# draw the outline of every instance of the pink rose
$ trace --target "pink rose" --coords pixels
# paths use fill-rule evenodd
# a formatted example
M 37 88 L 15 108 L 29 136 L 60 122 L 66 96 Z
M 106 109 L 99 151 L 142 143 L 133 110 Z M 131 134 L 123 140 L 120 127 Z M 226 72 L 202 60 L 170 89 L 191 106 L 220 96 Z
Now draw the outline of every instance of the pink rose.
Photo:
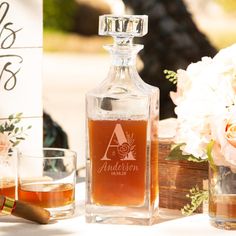
M 0 133 L 0 155 L 6 155 L 11 147 L 12 145 L 10 141 L 9 140 L 8 136 L 2 133 Z
M 225 132 L 225 136 L 228 142 L 235 148 L 236 148 L 236 123 L 228 123 L 226 126 Z
M 230 167 L 233 172 L 236 172 L 236 118 L 235 120 L 236 114 L 236 109 L 231 109 L 230 111 L 226 110 L 225 112 L 213 117 L 210 119 L 211 127 L 211 136 L 215 143 L 212 154 L 215 165 L 220 166 L 226 166 Z

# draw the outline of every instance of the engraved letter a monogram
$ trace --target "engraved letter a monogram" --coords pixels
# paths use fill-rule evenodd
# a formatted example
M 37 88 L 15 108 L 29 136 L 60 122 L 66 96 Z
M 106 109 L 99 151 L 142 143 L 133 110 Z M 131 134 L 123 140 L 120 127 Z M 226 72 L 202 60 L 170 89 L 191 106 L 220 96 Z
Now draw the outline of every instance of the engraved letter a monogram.
M 108 150 L 111 148 L 116 148 L 124 143 L 127 143 L 127 139 L 123 130 L 121 124 L 116 124 L 115 128 L 112 134 L 109 142 L 105 153 L 101 160 L 112 160 L 107 157 Z M 127 157 L 123 160 L 135 160 L 134 156 L 133 155 L 131 150 L 127 155 Z M 114 136 L 116 136 L 118 142 L 117 144 L 113 144 L 112 141 L 114 140 Z

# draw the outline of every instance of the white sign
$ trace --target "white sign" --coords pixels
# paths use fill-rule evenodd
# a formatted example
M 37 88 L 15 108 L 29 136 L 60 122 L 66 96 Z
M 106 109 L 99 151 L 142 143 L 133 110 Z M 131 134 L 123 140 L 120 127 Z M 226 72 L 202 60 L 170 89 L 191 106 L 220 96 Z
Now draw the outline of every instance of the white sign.
M 42 77 L 42 0 L 0 0 L 0 123 L 5 122 L 10 114 L 23 113 L 20 126 L 27 126 L 32 125 L 31 129 L 27 131 L 29 133 L 26 139 L 22 144 L 21 147 L 28 150 L 37 146 L 42 147 Z

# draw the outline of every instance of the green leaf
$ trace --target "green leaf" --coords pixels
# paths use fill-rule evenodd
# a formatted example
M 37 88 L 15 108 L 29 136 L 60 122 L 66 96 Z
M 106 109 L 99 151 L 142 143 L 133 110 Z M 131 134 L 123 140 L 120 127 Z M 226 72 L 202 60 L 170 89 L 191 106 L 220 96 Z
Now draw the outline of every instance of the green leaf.
M 173 71 L 168 70 L 164 70 L 164 72 L 166 79 L 167 79 L 174 84 L 177 84 L 178 80 L 177 73 Z
M 166 160 L 171 161 L 176 161 L 183 160 L 195 162 L 201 162 L 208 161 L 200 158 L 198 158 L 194 157 L 196 156 L 185 154 L 187 155 L 184 155 L 182 149 L 181 151 L 181 147 L 185 145 L 186 144 L 182 143 L 174 146 L 166 159 Z
M 4 131 L 4 127 L 2 126 L 0 126 L 0 133 L 3 133 Z
M 191 155 L 189 155 L 188 161 L 196 162 L 199 163 L 206 162 L 209 160 L 205 159 L 197 158 L 195 156 Z
M 190 189 L 190 194 L 187 194 L 186 197 L 191 199 L 191 203 L 184 206 L 181 210 L 182 214 L 188 216 L 192 214 L 193 212 L 197 210 L 197 209 L 203 202 L 208 200 L 209 195 L 207 190 L 200 190 L 198 186 L 193 187 L 195 188 Z
M 24 133 L 29 129 L 32 127 L 28 125 L 27 129 L 23 127 L 18 127 L 17 122 L 18 124 L 21 120 L 23 113 L 15 113 L 17 114 L 12 114 L 9 116 L 7 121 L 6 121 L 1 125 L 0 126 L 0 132 L 3 133 L 5 132 L 10 138 L 10 142 L 12 143 L 13 147 L 17 145 L 23 140 L 25 140 L 25 137 L 28 135 Z
M 14 131 L 15 135 L 19 130 L 19 127 L 16 127 Z
M 213 141 L 212 139 L 211 141 L 207 146 L 207 152 L 208 160 L 210 167 L 214 170 L 212 171 L 216 171 L 217 170 L 215 165 L 214 162 L 212 155 L 212 150 L 215 143 L 214 139 Z
M 25 140 L 25 138 L 23 137 L 16 137 L 17 140 Z
M 22 120 L 17 118 L 16 118 L 14 122 L 14 124 L 16 124 L 20 122 Z
M 188 160 L 187 156 L 182 154 L 182 150 L 180 148 L 185 144 L 181 143 L 183 144 L 180 144 L 173 146 L 167 158 L 165 159 L 170 161 L 173 160 L 173 161 L 180 160 Z
M 17 142 L 16 140 L 13 144 L 13 147 L 17 146 L 20 142 L 19 139 Z
M 16 118 L 22 118 L 20 117 L 24 114 L 22 113 L 17 113 L 16 116 Z
M 9 125 L 11 126 L 5 127 L 5 131 L 8 132 L 12 132 L 14 130 L 15 126 L 13 124 Z
M 13 114 L 11 115 L 7 118 L 11 121 L 13 118 L 14 120 L 14 115 Z

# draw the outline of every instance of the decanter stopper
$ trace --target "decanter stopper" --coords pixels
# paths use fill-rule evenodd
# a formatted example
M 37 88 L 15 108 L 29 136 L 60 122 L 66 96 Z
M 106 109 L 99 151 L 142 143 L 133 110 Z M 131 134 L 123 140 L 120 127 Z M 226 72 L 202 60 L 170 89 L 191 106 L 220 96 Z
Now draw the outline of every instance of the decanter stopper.
M 126 15 L 122 16 L 110 15 L 103 15 L 99 17 L 99 35 L 104 35 L 111 36 L 115 38 L 120 38 L 125 39 L 123 38 L 131 39 L 134 37 L 141 37 L 147 34 L 148 28 L 148 16 L 146 15 Z

